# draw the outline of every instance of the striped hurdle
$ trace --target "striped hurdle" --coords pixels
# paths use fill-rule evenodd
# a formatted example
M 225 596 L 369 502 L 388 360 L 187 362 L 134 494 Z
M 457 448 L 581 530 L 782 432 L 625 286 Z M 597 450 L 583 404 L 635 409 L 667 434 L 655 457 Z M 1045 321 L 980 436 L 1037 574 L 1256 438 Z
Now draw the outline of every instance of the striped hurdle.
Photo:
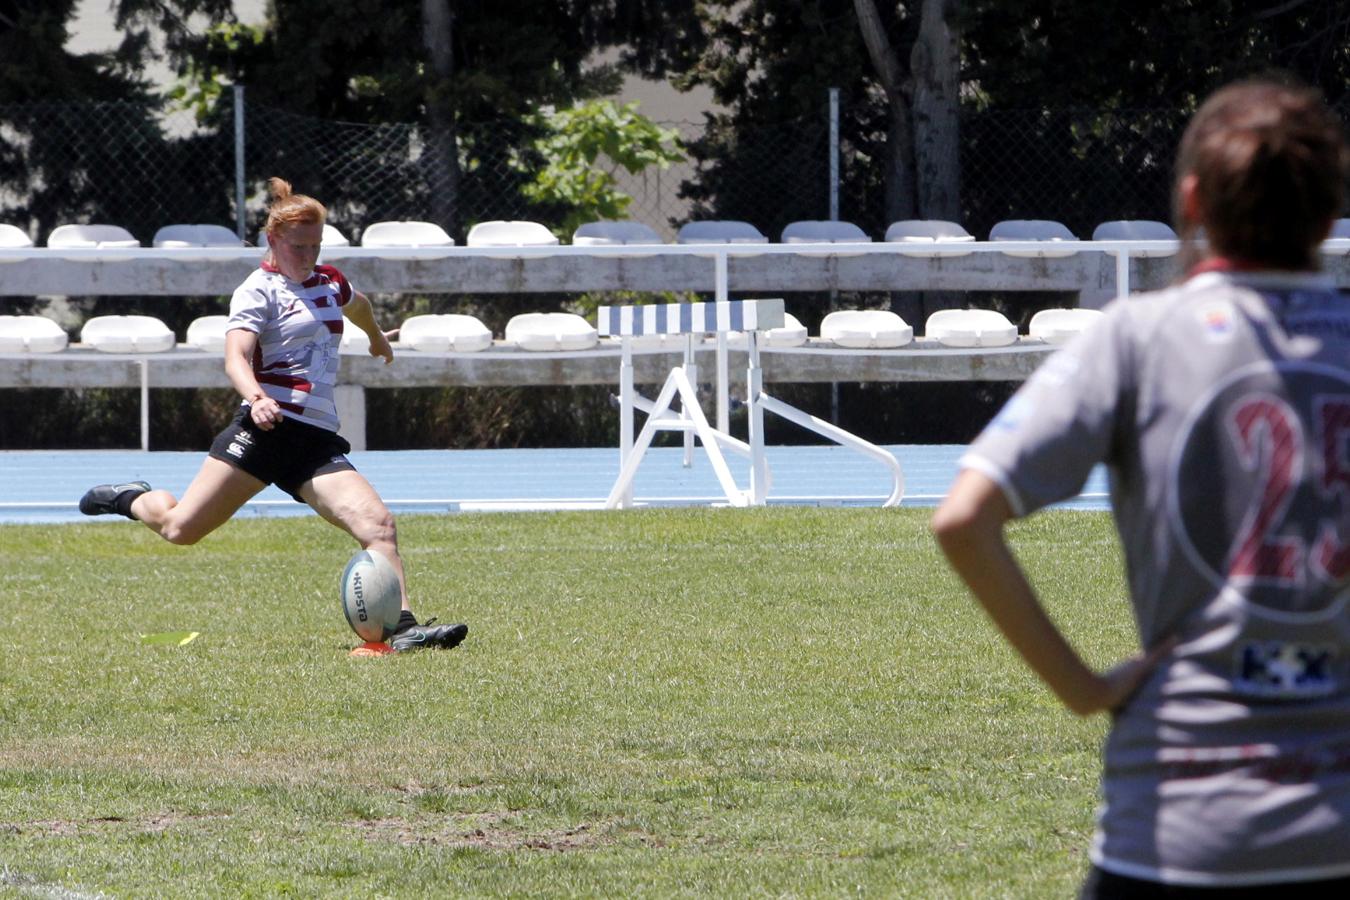
M 898 462 L 887 452 L 847 432 L 773 398 L 763 391 L 757 333 L 784 326 L 784 300 L 776 298 L 629 306 L 601 306 L 597 313 L 597 330 L 601 335 L 621 338 L 620 387 L 620 472 L 605 504 L 608 509 L 633 506 L 633 482 L 644 455 L 657 431 L 670 430 L 685 433 L 685 466 L 691 463 L 693 440 L 696 436 L 707 454 L 719 483 L 731 506 L 765 505 L 771 478 L 765 457 L 763 413 L 767 410 L 880 461 L 891 469 L 894 487 L 885 505 L 898 504 L 904 489 Z M 635 337 L 656 336 L 686 336 L 683 362 L 671 370 L 654 402 L 639 396 L 634 388 L 632 354 Z M 747 377 L 748 441 L 741 441 L 728 433 L 726 421 L 727 392 L 726 335 L 730 332 L 743 332 L 747 339 Z M 718 336 L 718 428 L 713 428 L 702 411 L 696 390 L 697 378 L 692 337 L 710 334 Z M 749 489 L 741 490 L 732 477 L 722 450 L 729 450 L 749 457 L 751 464 Z M 634 409 L 646 412 L 648 417 L 637 437 L 633 439 Z M 670 407 L 677 396 L 681 401 L 678 413 Z
M 780 298 L 771 299 L 694 302 L 637 306 L 603 306 L 598 309 L 597 328 L 600 335 L 618 337 L 706 334 L 735 331 L 762 331 L 783 326 L 785 320 L 784 301 Z

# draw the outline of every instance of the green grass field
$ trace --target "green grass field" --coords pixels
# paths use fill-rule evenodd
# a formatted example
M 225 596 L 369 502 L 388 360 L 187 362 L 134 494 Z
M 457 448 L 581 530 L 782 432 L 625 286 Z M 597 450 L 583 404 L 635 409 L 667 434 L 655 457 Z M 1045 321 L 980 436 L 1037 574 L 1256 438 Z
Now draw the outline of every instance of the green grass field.
M 0 896 L 190 896 L 1071 897 L 1085 871 L 1105 719 L 1079 720 L 1064 712 L 1009 651 L 939 558 L 927 527 L 930 510 L 776 509 L 401 517 L 400 536 L 418 614 L 470 622 L 470 639 L 458 650 L 359 660 L 337 601 L 337 577 L 355 545 L 318 518 L 234 521 L 195 548 L 174 548 L 133 523 L 0 527 L 7 649 L 0 670 Z M 1013 528 L 1014 544 L 1056 617 L 1094 664 L 1110 663 L 1134 648 L 1113 532 L 1105 513 L 1050 512 Z M 146 646 L 140 633 L 200 631 L 187 646 Z

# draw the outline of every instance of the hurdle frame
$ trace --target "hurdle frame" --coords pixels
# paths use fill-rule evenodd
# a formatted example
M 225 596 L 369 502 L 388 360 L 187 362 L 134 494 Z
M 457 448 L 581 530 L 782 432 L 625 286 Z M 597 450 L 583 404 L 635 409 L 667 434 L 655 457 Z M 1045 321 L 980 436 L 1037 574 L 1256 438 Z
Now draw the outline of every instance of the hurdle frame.
M 737 507 L 766 505 L 772 477 L 765 454 L 764 412 L 772 413 L 881 463 L 891 473 L 892 489 L 881 505 L 895 506 L 903 499 L 904 479 L 900 464 L 891 453 L 847 431 L 774 398 L 764 391 L 758 334 L 784 325 L 784 301 L 780 298 L 752 300 L 717 300 L 709 302 L 600 307 L 597 316 L 599 334 L 621 339 L 619 378 L 620 402 L 619 473 L 605 503 L 606 509 L 629 508 L 635 505 L 633 482 L 647 450 L 658 431 L 680 431 L 685 437 L 685 466 L 690 464 L 694 438 L 700 440 L 729 505 Z M 653 402 L 637 393 L 633 372 L 633 343 L 637 338 L 652 335 L 683 335 L 686 343 L 681 363 L 672 368 Z M 746 393 L 748 441 L 742 441 L 729 434 L 729 371 L 727 335 L 733 331 L 745 333 L 747 358 Z M 707 421 L 698 398 L 693 346 L 695 335 L 716 334 L 717 370 L 717 428 Z M 749 488 L 738 488 L 722 453 L 726 449 L 750 458 Z M 635 409 L 648 414 L 638 437 L 633 436 Z M 677 396 L 681 402 L 678 414 L 670 406 Z

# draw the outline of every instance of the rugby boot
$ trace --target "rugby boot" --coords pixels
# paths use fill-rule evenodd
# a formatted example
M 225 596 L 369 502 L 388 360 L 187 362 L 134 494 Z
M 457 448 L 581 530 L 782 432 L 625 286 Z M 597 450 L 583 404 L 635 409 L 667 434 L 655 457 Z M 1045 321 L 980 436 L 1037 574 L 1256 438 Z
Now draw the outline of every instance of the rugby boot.
M 466 638 L 468 631 L 467 624 L 435 625 L 436 618 L 432 618 L 421 624 L 413 624 L 401 629 L 393 635 L 389 642 L 392 648 L 398 652 L 412 651 L 426 648 L 449 649 L 456 647 Z
M 86 492 L 78 503 L 80 512 L 89 516 L 113 514 L 122 514 L 130 518 L 129 505 L 133 498 L 151 490 L 150 484 L 143 481 L 125 483 L 98 485 Z M 129 492 L 134 494 L 126 503 L 126 511 L 119 507 L 119 498 Z

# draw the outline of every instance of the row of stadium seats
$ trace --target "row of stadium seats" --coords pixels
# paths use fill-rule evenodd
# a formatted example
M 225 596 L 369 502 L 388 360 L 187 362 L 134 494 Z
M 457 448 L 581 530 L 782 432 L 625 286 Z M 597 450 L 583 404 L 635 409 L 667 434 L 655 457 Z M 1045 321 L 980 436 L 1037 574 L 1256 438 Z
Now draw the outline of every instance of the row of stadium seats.
M 602 343 L 596 328 L 583 317 L 567 312 L 517 314 L 507 322 L 501 348 L 531 351 L 578 351 L 594 348 Z M 881 310 L 843 310 L 829 313 L 820 324 L 820 344 L 859 349 L 895 349 L 915 342 L 914 328 L 893 312 Z M 402 323 L 397 347 L 416 351 L 470 353 L 488 350 L 495 343 L 491 330 L 475 317 L 459 313 L 413 316 Z M 140 315 L 93 316 L 80 330 L 80 344 L 107 353 L 155 354 L 176 348 L 174 332 L 156 317 Z M 986 348 L 1009 346 L 1019 340 L 1018 328 L 1001 313 L 985 309 L 952 309 L 936 312 L 926 320 L 924 338 L 943 347 Z M 0 316 L 0 353 L 56 353 L 67 348 L 69 335 L 55 322 L 42 316 Z M 1067 340 L 1102 314 L 1090 309 L 1049 309 L 1038 312 L 1029 323 L 1028 338 L 1056 345 Z M 187 328 L 186 345 L 217 354 L 225 347 L 226 315 L 199 317 Z M 808 343 L 807 329 L 791 314 L 786 314 L 784 326 L 766 331 L 760 345 L 773 348 L 801 347 Z M 368 338 L 358 328 L 345 328 L 341 348 L 343 353 L 364 354 L 369 352 Z M 631 339 L 642 349 L 683 347 L 683 338 L 659 335 Z
M 915 255 L 955 256 L 968 252 L 952 246 L 926 250 L 925 245 L 975 242 L 975 237 L 957 223 L 938 220 L 905 220 L 892 223 L 885 232 L 884 241 L 904 244 Z M 1072 247 L 1055 248 L 1053 244 L 1080 240 L 1064 224 L 1049 220 L 1008 220 L 997 223 L 988 234 L 991 242 L 1041 242 L 1045 247 L 1008 251 L 1010 255 L 1036 257 L 1070 256 L 1078 251 Z M 371 224 L 362 233 L 361 246 L 380 248 L 442 248 L 456 246 L 453 238 L 438 224 L 420 221 L 387 221 Z M 542 224 L 529 221 L 488 221 L 472 226 L 465 241 L 468 247 L 539 247 L 560 245 L 558 237 Z M 141 242 L 121 226 L 102 224 L 60 225 L 49 234 L 46 247 L 62 249 L 124 249 L 141 247 Z M 768 245 L 769 238 L 748 222 L 732 220 L 704 220 L 687 223 L 676 233 L 677 244 Z M 579 226 L 571 237 L 573 246 L 660 245 L 664 243 L 652 227 L 633 221 L 598 221 Z M 155 248 L 240 247 L 247 246 L 231 229 L 211 224 L 176 224 L 158 229 L 151 242 Z M 873 240 L 857 225 L 844 221 L 811 220 L 793 222 L 782 230 L 781 243 L 869 243 Z M 1165 223 L 1147 220 L 1118 220 L 1100 224 L 1093 230 L 1092 241 L 1177 241 L 1177 234 Z M 21 249 L 35 246 L 28 234 L 15 226 L 0 223 L 0 249 Z M 330 249 L 352 246 L 346 236 L 332 224 L 324 226 L 323 245 Z M 1332 232 L 1332 238 L 1350 238 L 1350 219 L 1337 219 Z M 1157 248 L 1138 255 L 1170 255 L 1177 248 Z M 265 234 L 258 234 L 258 246 L 266 246 Z

